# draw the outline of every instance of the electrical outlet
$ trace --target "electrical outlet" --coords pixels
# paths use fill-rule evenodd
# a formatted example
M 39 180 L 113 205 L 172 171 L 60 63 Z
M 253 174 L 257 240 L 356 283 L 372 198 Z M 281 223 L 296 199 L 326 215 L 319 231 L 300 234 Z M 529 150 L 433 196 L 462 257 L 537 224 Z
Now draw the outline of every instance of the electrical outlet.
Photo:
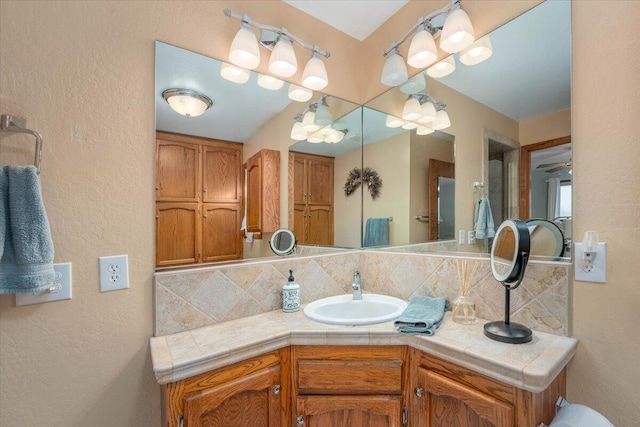
M 582 258 L 582 243 L 574 243 L 574 279 L 577 281 L 585 281 L 606 283 L 606 243 L 600 242 L 597 249 L 598 249 L 592 262 L 588 262 Z
M 464 230 L 459 230 L 459 242 L 457 242 L 461 245 L 465 244 L 465 234 L 466 234 Z
M 71 263 L 60 263 L 58 264 L 54 264 L 55 276 L 54 281 L 48 290 L 37 293 L 20 293 L 16 294 L 16 306 L 35 304 L 60 300 L 67 300 L 72 298 L 72 272 Z
M 121 255 L 119 256 L 100 257 L 99 260 L 100 284 L 100 291 L 105 292 L 129 288 L 128 271 L 128 255 Z
M 470 245 L 475 244 L 476 237 L 476 233 L 474 230 L 470 230 L 469 232 L 468 230 L 468 244 Z

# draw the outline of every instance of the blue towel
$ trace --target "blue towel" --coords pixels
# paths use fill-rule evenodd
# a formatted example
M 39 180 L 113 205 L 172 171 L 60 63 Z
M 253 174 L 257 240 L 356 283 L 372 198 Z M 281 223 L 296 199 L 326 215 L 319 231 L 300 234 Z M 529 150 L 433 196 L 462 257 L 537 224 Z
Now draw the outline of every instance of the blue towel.
M 400 333 L 407 335 L 415 335 L 419 334 L 428 335 L 433 335 L 442 322 L 446 306 L 446 299 L 442 297 L 412 296 L 407 307 L 394 324 L 398 329 Z
M 489 200 L 484 197 L 479 199 L 475 206 L 474 219 L 475 225 L 476 239 L 483 239 L 495 237 L 495 227 L 491 209 Z
M 384 246 L 389 244 L 389 233 L 388 218 L 367 218 L 364 242 L 364 247 Z
M 35 166 L 3 166 L 0 175 L 0 294 L 37 292 L 45 290 L 54 282 L 55 272 L 53 268 L 54 250 L 48 222 L 41 195 L 39 178 Z

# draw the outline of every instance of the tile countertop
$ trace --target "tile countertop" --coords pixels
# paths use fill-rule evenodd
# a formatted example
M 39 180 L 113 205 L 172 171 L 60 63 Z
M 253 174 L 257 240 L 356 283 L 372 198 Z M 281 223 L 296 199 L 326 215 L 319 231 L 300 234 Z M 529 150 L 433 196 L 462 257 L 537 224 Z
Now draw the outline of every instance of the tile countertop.
M 506 383 L 534 393 L 543 391 L 572 358 L 576 351 L 578 340 L 572 337 L 564 337 L 534 331 L 532 341 L 525 344 L 507 344 L 491 340 L 483 335 L 483 326 L 486 321 L 479 319 L 475 325 L 462 325 L 451 321 L 450 313 L 446 313 L 444 321 L 433 336 L 406 336 L 398 333 L 392 322 L 357 326 L 330 325 L 316 322 L 306 317 L 301 310 L 295 313 L 270 312 L 175 334 L 151 338 L 150 343 L 154 374 L 161 385 L 177 381 L 291 345 L 407 345 Z

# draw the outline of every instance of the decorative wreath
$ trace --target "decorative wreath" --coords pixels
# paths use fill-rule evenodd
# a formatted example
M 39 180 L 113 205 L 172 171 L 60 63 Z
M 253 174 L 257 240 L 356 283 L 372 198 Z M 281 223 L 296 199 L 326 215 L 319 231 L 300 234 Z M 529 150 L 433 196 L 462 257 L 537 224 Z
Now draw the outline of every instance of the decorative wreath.
M 367 185 L 369 193 L 374 201 L 380 194 L 380 189 L 382 185 L 382 180 L 376 171 L 371 168 L 367 167 L 363 171 L 359 168 L 355 168 L 350 171 L 343 189 L 347 197 L 354 192 L 363 182 Z

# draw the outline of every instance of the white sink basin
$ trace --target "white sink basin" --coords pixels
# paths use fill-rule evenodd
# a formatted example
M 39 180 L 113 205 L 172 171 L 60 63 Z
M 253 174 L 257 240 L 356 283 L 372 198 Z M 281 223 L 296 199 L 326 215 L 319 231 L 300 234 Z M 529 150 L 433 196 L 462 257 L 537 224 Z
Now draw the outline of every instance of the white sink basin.
M 342 295 L 324 298 L 308 304 L 304 310 L 304 314 L 313 320 L 324 323 L 347 325 L 357 325 L 379 323 L 397 319 L 407 306 L 405 301 L 394 297 L 375 294 L 362 294 L 363 300 L 354 300 L 352 294 Z

